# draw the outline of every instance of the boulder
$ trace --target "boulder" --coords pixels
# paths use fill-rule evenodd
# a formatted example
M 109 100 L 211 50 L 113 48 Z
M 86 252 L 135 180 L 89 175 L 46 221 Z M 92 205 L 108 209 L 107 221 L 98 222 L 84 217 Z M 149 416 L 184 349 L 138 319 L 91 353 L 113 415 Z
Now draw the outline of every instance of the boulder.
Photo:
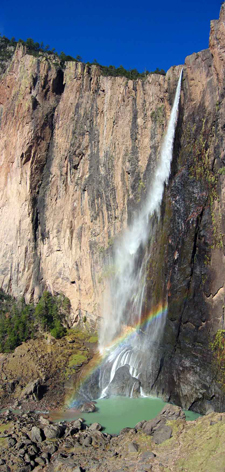
M 83 419 L 78 419 L 70 423 L 70 426 L 73 428 L 75 428 L 79 430 L 82 430 L 84 425 Z
M 129 396 L 132 394 L 134 397 L 139 395 L 140 391 L 140 385 L 141 385 L 139 380 L 131 376 L 129 371 L 129 367 L 130 366 L 127 365 L 120 367 L 116 372 L 114 377 L 107 390 L 107 395 L 114 395 Z
M 42 457 L 37 457 L 35 460 L 36 463 L 41 466 L 44 466 L 46 462 Z
M 133 442 L 132 442 L 128 444 L 128 451 L 131 452 L 138 452 L 139 447 L 137 443 Z
M 42 416 L 41 415 L 39 419 L 40 423 L 42 423 L 44 425 L 49 425 L 50 424 L 50 420 Z
M 6 383 L 6 391 L 9 393 L 13 393 L 15 390 L 17 383 L 18 385 L 18 380 L 13 380 Z
M 83 441 L 82 445 L 86 447 L 90 446 L 92 443 L 92 438 L 89 436 L 87 436 Z
M 43 430 L 35 426 L 33 426 L 30 433 L 30 438 L 33 442 L 37 443 L 35 442 L 41 442 L 45 439 L 44 438 Z
M 135 427 L 135 428 L 137 431 L 142 429 L 144 425 L 147 421 L 145 420 L 138 422 Z
M 98 423 L 94 423 L 90 425 L 89 428 L 90 431 L 100 431 L 102 430 L 102 426 Z
M 167 421 L 175 420 L 180 419 L 185 419 L 185 414 L 180 407 L 170 404 L 166 404 L 160 413 L 153 419 L 145 422 L 144 421 L 142 426 L 141 427 L 141 423 L 142 422 L 138 423 L 139 427 L 139 429 L 142 429 L 145 434 L 149 435 L 153 435 L 154 432 L 166 424 Z
M 82 405 L 80 409 L 81 412 L 89 413 L 90 412 L 94 412 L 96 411 L 96 407 L 94 402 L 90 401 L 91 402 L 87 402 Z
M 8 446 L 10 447 L 14 447 L 15 446 L 17 442 L 15 438 L 10 437 L 8 440 Z
M 133 432 L 135 433 L 136 432 L 134 428 L 128 427 L 123 428 L 120 432 L 120 435 L 122 435 L 132 431 Z
M 49 443 L 46 449 L 47 453 L 48 451 L 51 455 L 53 454 L 58 450 L 58 446 L 55 444 Z
M 175 405 L 170 404 L 166 404 L 162 410 L 159 415 L 162 418 L 166 418 L 164 419 L 168 420 L 185 419 L 185 414 L 182 409 L 182 408 Z
M 52 439 L 59 438 L 64 435 L 65 427 L 58 425 L 49 425 L 44 428 L 44 434 L 47 440 L 48 439 Z
M 140 462 L 145 462 L 147 460 L 153 459 L 157 456 L 152 452 L 150 451 L 146 451 L 142 453 L 139 458 L 140 460 Z
M 162 425 L 154 432 L 153 436 L 153 440 L 156 444 L 160 444 L 168 439 L 170 439 L 172 435 L 172 429 L 170 426 L 166 425 Z
M 142 428 L 145 434 L 150 435 L 152 435 L 155 430 L 163 423 L 164 424 L 166 420 L 161 418 L 160 415 L 157 415 L 157 417 L 151 420 L 147 421 L 144 423 Z
M 24 389 L 22 390 L 20 398 L 25 398 L 31 395 L 33 395 L 34 399 L 38 401 L 42 398 L 44 389 L 44 386 L 41 385 L 41 380 L 39 379 L 37 379 L 33 381 L 28 383 Z

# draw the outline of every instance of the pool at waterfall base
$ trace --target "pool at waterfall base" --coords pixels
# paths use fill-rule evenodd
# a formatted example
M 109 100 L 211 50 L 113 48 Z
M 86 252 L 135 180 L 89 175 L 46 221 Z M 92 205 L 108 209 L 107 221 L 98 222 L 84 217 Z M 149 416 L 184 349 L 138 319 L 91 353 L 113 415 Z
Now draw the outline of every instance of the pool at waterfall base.
M 87 425 L 97 422 L 101 424 L 104 429 L 104 431 L 110 434 L 119 434 L 122 429 L 126 427 L 133 427 L 140 421 L 153 419 L 158 415 L 166 403 L 162 399 L 155 397 L 147 397 L 135 398 L 114 396 L 115 397 L 99 399 L 96 402 L 97 411 L 93 413 L 82 413 L 78 410 L 73 409 L 69 409 L 63 412 L 56 412 L 51 414 L 51 418 L 56 421 L 71 421 L 80 417 L 81 417 L 85 420 Z M 188 410 L 189 411 L 185 411 L 187 421 L 188 420 L 195 420 L 200 416 L 199 414 Z

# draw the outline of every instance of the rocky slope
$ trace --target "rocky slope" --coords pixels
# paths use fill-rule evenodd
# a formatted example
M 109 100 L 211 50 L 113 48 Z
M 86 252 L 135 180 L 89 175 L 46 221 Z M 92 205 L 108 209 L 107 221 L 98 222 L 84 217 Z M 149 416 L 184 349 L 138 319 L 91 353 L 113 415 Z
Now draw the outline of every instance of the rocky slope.
M 97 336 L 93 336 L 87 331 L 82 331 L 77 328 L 69 331 L 62 339 L 56 340 L 50 334 L 27 342 L 16 348 L 14 352 L 9 354 L 0 354 L 0 402 L 1 408 L 13 407 L 15 409 L 21 408 L 25 411 L 30 409 L 43 411 L 52 410 L 65 407 L 65 402 L 71 398 L 74 392 L 75 386 L 79 380 L 83 370 L 92 357 L 97 347 Z
M 171 68 L 165 76 L 150 75 L 144 80 L 131 81 L 124 78 L 102 77 L 97 66 L 89 67 L 79 63 L 67 63 L 64 70 L 47 58 L 36 58 L 26 54 L 26 50 L 20 45 L 0 82 L 0 268 L 0 283 L 2 288 L 16 296 L 37 300 L 44 287 L 53 292 L 62 292 L 71 299 L 73 310 L 71 323 L 85 316 L 94 320 L 101 314 L 101 296 L 109 273 L 104 269 L 104 261 L 108 258 L 114 239 L 130 221 L 132 212 L 137 211 L 152 177 L 170 112 L 181 67 Z M 148 385 L 148 377 L 141 381 L 148 391 L 150 387 L 172 401 L 204 412 L 211 408 L 221 410 L 225 408 L 218 365 L 214 364 L 211 344 L 218 329 L 224 328 L 224 214 L 224 176 L 225 172 L 224 147 L 225 86 L 224 81 L 225 47 L 225 8 L 223 4 L 219 20 L 211 23 L 210 44 L 208 49 L 187 58 L 184 67 L 180 112 L 175 142 L 171 179 L 165 192 L 153 255 L 148 272 L 147 310 L 168 296 L 168 318 L 153 385 Z
M 88 427 L 82 420 L 78 419 L 67 424 L 63 423 L 54 424 L 48 417 L 30 413 L 18 415 L 8 412 L 1 416 L 0 435 L 0 448 L 1 454 L 0 463 L 2 472 L 26 472 L 42 470 L 52 472 L 66 471 L 85 472 L 98 470 L 103 471 L 140 471 L 165 472 L 192 471 L 211 472 L 224 470 L 225 463 L 224 444 L 225 414 L 211 414 L 192 422 L 186 422 L 182 411 L 177 407 L 167 405 L 154 420 L 140 422 L 133 428 L 125 428 L 119 435 L 114 437 L 104 432 L 99 424 L 95 423 Z

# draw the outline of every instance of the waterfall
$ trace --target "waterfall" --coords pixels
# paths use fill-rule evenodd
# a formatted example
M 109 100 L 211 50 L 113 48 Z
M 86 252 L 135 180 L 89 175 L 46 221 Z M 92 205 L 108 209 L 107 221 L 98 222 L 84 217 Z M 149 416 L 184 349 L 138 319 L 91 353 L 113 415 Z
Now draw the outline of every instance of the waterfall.
M 146 358 L 148 369 L 148 376 L 151 371 L 154 358 L 153 352 L 155 351 L 165 324 L 165 317 L 156 317 L 151 322 L 145 324 L 144 331 L 133 329 L 133 335 L 126 337 L 126 329 L 132 334 L 132 327 L 140 326 L 141 321 L 143 301 L 145 293 L 145 273 L 148 260 L 148 254 L 146 248 L 152 229 L 152 219 L 153 215 L 159 216 L 160 207 L 163 196 L 164 186 L 168 181 L 173 153 L 173 145 L 178 114 L 182 75 L 181 71 L 166 134 L 163 142 L 155 173 L 148 192 L 147 197 L 138 215 L 134 218 L 132 223 L 117 243 L 114 249 L 114 255 L 111 270 L 112 274 L 105 296 L 106 300 L 103 319 L 100 331 L 100 340 L 99 344 L 100 352 L 109 352 L 100 370 L 100 387 L 103 397 L 107 392 L 112 382 L 118 369 L 126 365 L 129 366 L 130 375 L 134 378 L 138 379 L 145 363 L 143 358 Z M 118 345 L 113 341 L 124 332 L 123 342 Z

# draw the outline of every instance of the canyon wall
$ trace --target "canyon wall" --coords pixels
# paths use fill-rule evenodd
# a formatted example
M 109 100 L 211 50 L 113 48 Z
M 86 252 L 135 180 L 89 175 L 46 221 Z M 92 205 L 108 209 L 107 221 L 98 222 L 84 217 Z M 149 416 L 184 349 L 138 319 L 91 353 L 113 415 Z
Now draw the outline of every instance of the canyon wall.
M 70 298 L 72 306 L 71 323 L 86 318 L 93 322 L 101 315 L 102 295 L 109 274 L 104 265 L 110 254 L 114 241 L 139 209 L 152 178 L 170 113 L 181 66 L 171 68 L 165 76 L 152 74 L 143 79 L 132 81 L 122 77 L 103 77 L 98 67 L 71 62 L 63 69 L 49 58 L 29 56 L 23 46 L 18 46 L 12 60 L 0 81 L 0 286 L 11 294 L 37 300 L 44 288 L 54 292 L 62 292 Z M 165 192 L 152 259 L 149 264 L 147 298 L 155 305 L 168 296 L 168 317 L 154 384 L 149 387 L 147 379 L 142 379 L 143 385 L 186 407 L 204 411 L 208 408 L 224 409 L 221 381 L 214 365 L 211 344 L 216 332 L 224 327 L 225 223 L 225 163 L 224 144 L 225 108 L 225 9 L 222 5 L 220 20 L 211 22 L 210 48 L 187 57 L 184 66 L 180 110 L 175 142 L 171 178 Z
M 16 51 L 11 63 L 1 80 L 0 89 L 1 122 L 0 137 L 0 210 L 1 220 L 0 235 L 1 287 L 16 296 L 25 294 L 26 298 L 36 300 L 45 287 L 54 292 L 62 292 L 71 299 L 74 319 L 82 316 L 93 317 L 99 316 L 101 295 L 107 275 L 104 271 L 103 262 L 113 243 L 113 238 L 126 226 L 131 214 L 140 204 L 154 169 L 169 115 L 180 68 L 171 69 L 166 76 L 150 75 L 144 80 L 132 81 L 122 77 L 102 77 L 97 66 L 88 67 L 80 63 L 69 62 L 63 70 L 46 58 L 37 58 L 29 56 L 21 45 Z
M 225 9 L 223 4 L 219 21 L 211 21 L 210 48 L 187 57 L 185 62 L 180 111 L 174 147 L 174 156 L 170 182 L 165 192 L 155 253 L 155 264 L 153 259 L 149 268 L 149 297 L 152 292 L 157 302 L 162 296 L 163 289 L 168 296 L 168 316 L 161 347 L 160 361 L 155 376 L 155 382 L 151 387 L 171 401 L 204 413 L 215 408 L 222 411 L 225 407 L 224 398 L 224 336 L 223 332 L 216 347 L 214 335 L 224 328 L 225 288 L 225 259 L 224 255 L 225 239 L 225 142 L 224 137 L 225 115 Z M 166 282 L 162 288 L 162 280 Z

